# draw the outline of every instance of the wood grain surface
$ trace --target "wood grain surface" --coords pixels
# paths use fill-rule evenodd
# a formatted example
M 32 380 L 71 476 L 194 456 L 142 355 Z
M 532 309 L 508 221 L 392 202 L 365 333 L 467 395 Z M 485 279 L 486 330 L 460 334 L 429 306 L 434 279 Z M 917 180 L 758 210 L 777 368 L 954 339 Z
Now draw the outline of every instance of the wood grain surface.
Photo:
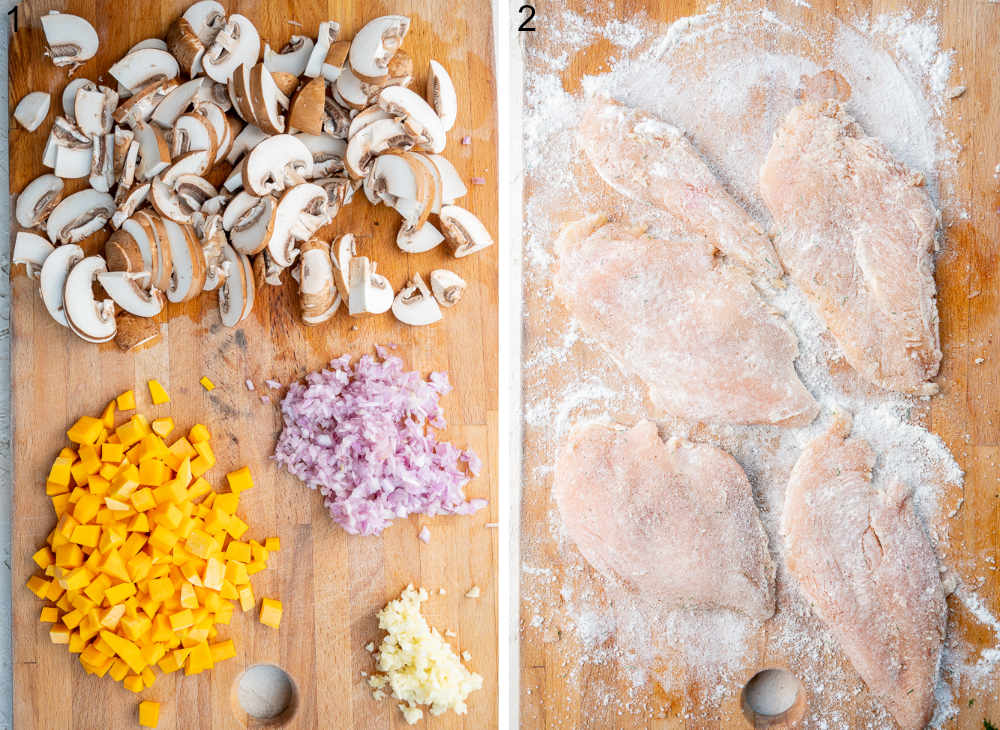
M 112 344 L 94 347 L 50 319 L 33 284 L 20 270 L 13 275 L 12 331 L 14 450 L 13 558 L 14 714 L 16 728 L 99 730 L 137 727 L 138 698 L 115 682 L 86 675 L 73 655 L 48 641 L 47 625 L 38 623 L 39 601 L 23 586 L 34 568 L 30 557 L 55 522 L 43 487 L 48 468 L 76 417 L 97 412 L 117 393 L 135 388 L 141 413 L 172 416 L 182 429 L 200 421 L 209 425 L 219 463 L 208 476 L 221 489 L 226 471 L 248 464 L 258 487 L 243 495 L 240 512 L 254 537 L 281 536 L 282 549 L 253 581 L 255 595 L 279 598 L 285 606 L 281 630 L 275 631 L 239 611 L 224 635 L 235 639 L 238 656 L 199 676 L 162 675 L 141 697 L 163 701 L 160 729 L 255 727 L 236 705 L 234 687 L 239 674 L 254 663 L 274 663 L 289 672 L 298 690 L 298 705 L 286 728 L 405 728 L 394 701 L 374 702 L 362 675 L 373 669 L 364 645 L 379 637 L 375 612 L 411 582 L 433 592 L 423 611 L 433 626 L 458 632 L 452 645 L 471 652 L 470 667 L 484 676 L 484 689 L 470 696 L 468 715 L 424 719 L 419 727 L 486 729 L 497 725 L 496 531 L 483 525 L 496 521 L 497 367 L 497 247 L 457 261 L 440 249 L 414 257 L 400 253 L 394 243 L 399 216 L 383 207 L 375 209 L 359 194 L 325 232 L 357 234 L 361 254 L 373 257 L 397 290 L 412 273 L 448 266 L 470 282 L 464 300 L 437 325 L 408 329 L 389 315 L 354 321 L 341 310 L 330 322 L 312 329 L 299 324 L 297 296 L 291 282 L 259 291 L 252 315 L 235 329 L 221 327 L 215 295 L 206 294 L 186 305 L 168 305 L 159 344 L 138 354 L 123 354 Z M 268 460 L 281 424 L 276 404 L 266 405 L 243 384 L 250 377 L 262 392 L 266 377 L 286 383 L 340 355 L 371 353 L 377 343 L 396 343 L 409 369 L 447 371 L 456 389 L 442 400 L 450 427 L 442 437 L 479 452 L 487 467 L 467 488 L 468 496 L 489 498 L 491 505 L 474 516 L 400 520 L 380 537 L 349 536 L 330 520 L 318 494 L 301 485 Z M 264 40 L 279 48 L 294 32 L 314 35 L 321 20 L 336 19 L 348 39 L 369 19 L 389 12 L 410 15 L 413 24 L 403 46 L 416 61 L 416 88 L 422 88 L 429 59 L 438 59 L 451 71 L 459 96 L 459 116 L 445 152 L 465 179 L 484 177 L 463 202 L 496 232 L 496 105 L 490 3 L 486 0 L 267 2 L 227 2 L 228 10 L 251 17 Z M 74 73 L 95 80 L 136 41 L 162 35 L 189 2 L 133 0 L 74 0 L 65 4 L 27 0 L 19 5 L 19 27 L 10 49 L 10 109 L 30 90 L 53 93 L 52 112 L 33 135 L 11 127 L 11 194 L 42 172 L 41 151 L 68 76 L 45 58 L 39 16 L 51 8 L 78 14 L 94 23 L 102 42 L 97 56 Z M 168 405 L 152 407 L 145 382 L 157 377 L 173 398 Z M 432 531 L 429 545 L 416 540 L 424 523 Z M 479 600 L 463 597 L 473 583 L 483 588 Z M 209 394 L 198 383 L 205 374 L 218 386 Z M 85 247 L 97 251 L 102 240 L 96 235 Z
M 968 86 L 965 94 L 950 105 L 946 124 L 961 144 L 956 195 L 970 215 L 957 221 L 946 214 L 945 251 L 936 268 L 944 361 L 937 381 L 943 389 L 920 414 L 924 424 L 944 440 L 966 473 L 964 503 L 950 523 L 951 553 L 995 558 L 998 546 L 1000 421 L 995 415 L 1000 402 L 1000 350 L 994 334 L 1000 324 L 996 283 L 1000 242 L 1000 190 L 995 171 L 1000 143 L 1000 5 L 980 0 L 933 2 L 894 0 L 812 0 L 808 3 L 749 2 L 747 7 L 770 7 L 808 27 L 829 13 L 843 19 L 872 18 L 882 13 L 910 9 L 917 19 L 932 10 L 941 22 L 941 47 L 955 50 L 955 82 Z M 580 665 L 578 640 L 566 632 L 559 632 L 561 553 L 548 527 L 553 508 L 544 429 L 525 424 L 523 473 L 522 554 L 530 557 L 533 571 L 522 573 L 522 592 L 552 597 L 522 604 L 520 710 L 522 728 L 645 728 L 660 730 L 749 727 L 736 692 L 723 701 L 720 710 L 707 710 L 700 701 L 706 689 L 691 678 L 684 691 L 667 693 L 650 682 L 637 702 L 627 701 L 630 668 L 613 662 Z M 706 10 L 710 3 L 700 0 L 620 0 L 610 9 L 585 0 L 537 3 L 536 33 L 521 34 L 526 73 L 552 73 L 545 59 L 569 52 L 561 78 L 566 91 L 577 93 L 583 76 L 608 71 L 610 58 L 624 56 L 622 49 L 601 38 L 582 51 L 560 48 L 550 18 L 568 9 L 591 18 L 626 20 L 644 16 L 664 24 Z M 956 686 L 954 701 L 959 713 L 946 727 L 982 729 L 984 718 L 1000 724 L 997 678 L 977 687 Z M 567 315 L 534 291 L 525 291 L 524 353 L 530 353 L 533 343 L 567 329 Z M 949 631 L 977 651 L 996 644 L 994 633 L 953 596 L 949 598 Z M 977 586 L 988 610 L 1000 614 L 1000 588 L 995 570 L 971 557 L 958 572 L 961 581 Z M 863 684 L 858 679 L 859 696 L 840 707 L 843 724 L 831 720 L 830 728 L 870 727 Z M 765 627 L 759 641 L 763 665 L 748 672 L 744 681 L 759 668 L 788 665 L 789 657 L 768 643 Z M 568 205 L 557 217 L 568 222 L 586 213 Z M 603 356 L 590 347 L 588 365 L 598 368 Z M 620 701 L 606 702 L 606 687 L 617 688 Z M 530 174 L 524 183 L 527 200 L 535 190 Z M 823 689 L 806 689 L 814 703 Z M 958 494 L 946 498 L 957 505 Z M 572 378 L 573 367 L 562 367 Z

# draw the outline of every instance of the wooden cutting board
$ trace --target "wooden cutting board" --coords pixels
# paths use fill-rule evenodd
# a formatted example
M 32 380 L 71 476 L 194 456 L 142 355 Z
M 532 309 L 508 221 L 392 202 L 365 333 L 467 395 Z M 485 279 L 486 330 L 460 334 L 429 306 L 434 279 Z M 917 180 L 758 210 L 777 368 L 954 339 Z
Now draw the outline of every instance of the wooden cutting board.
M 941 47 L 956 49 L 954 77 L 969 90 L 951 105 L 947 125 L 961 144 L 958 189 L 970 216 L 949 225 L 937 275 L 944 361 L 939 379 L 943 392 L 931 400 L 924 424 L 942 437 L 966 473 L 964 504 L 950 523 L 951 553 L 994 557 L 1000 542 L 997 535 L 998 500 L 996 461 L 1000 439 L 1000 420 L 994 415 L 1000 403 L 1000 347 L 993 336 L 1000 322 L 995 282 L 1000 248 L 1000 195 L 995 169 L 1000 160 L 1000 78 L 995 74 L 1000 53 L 1000 5 L 976 0 L 937 3 L 894 0 L 839 2 L 835 0 L 810 0 L 809 7 L 791 8 L 798 3 L 749 3 L 750 8 L 765 5 L 783 11 L 807 27 L 827 13 L 844 19 L 869 17 L 910 7 L 915 18 L 935 7 L 942 28 Z M 579 665 L 579 644 L 571 632 L 560 631 L 560 600 L 556 594 L 565 568 L 548 526 L 553 508 L 545 429 L 526 424 L 523 470 L 522 553 L 531 570 L 522 574 L 522 591 L 553 598 L 521 604 L 521 727 L 540 728 L 749 728 L 736 692 L 726 697 L 718 711 L 706 709 L 700 700 L 707 688 L 690 678 L 683 692 L 665 693 L 651 682 L 637 701 L 627 703 L 630 667 L 616 663 Z M 618 0 L 612 10 L 595 10 L 589 0 L 567 0 L 562 3 L 537 3 L 536 32 L 521 34 L 526 72 L 551 73 L 544 59 L 562 54 L 552 17 L 567 9 L 596 20 L 610 14 L 623 21 L 643 15 L 666 24 L 679 18 L 704 12 L 711 3 L 698 0 Z M 947 727 L 982 728 L 984 717 L 1000 724 L 997 679 L 978 688 L 956 687 L 955 703 L 960 713 Z M 527 290 L 524 353 L 531 353 L 532 343 L 567 330 L 568 319 L 562 307 L 550 306 L 543 295 Z M 602 38 L 580 53 L 570 51 L 562 78 L 565 90 L 578 93 L 582 77 L 607 71 L 609 58 L 625 56 L 625 52 Z M 952 596 L 948 629 L 977 651 L 995 644 L 997 637 Z M 979 594 L 992 614 L 1000 613 L 1000 588 L 994 571 L 981 563 L 973 570 L 959 573 L 961 580 L 974 585 L 984 576 Z M 842 718 L 828 727 L 869 727 L 863 707 L 864 688 L 858 683 L 860 695 L 841 705 Z M 748 670 L 744 682 L 758 669 L 787 666 L 790 658 L 769 644 L 765 629 L 760 638 L 762 665 Z M 618 701 L 604 702 L 607 688 L 617 688 Z M 530 174 L 526 180 L 526 200 L 536 191 Z M 567 209 L 560 214 L 567 222 L 583 213 Z M 589 347 L 592 368 L 602 355 Z M 649 706 L 656 711 L 629 709 Z
M 24 586 L 34 567 L 30 557 L 55 522 L 43 489 L 48 467 L 77 416 L 98 412 L 115 394 L 134 388 L 141 413 L 172 416 L 181 428 L 204 421 L 212 432 L 218 463 L 208 476 L 221 489 L 226 471 L 248 464 L 258 485 L 242 497 L 240 512 L 254 537 L 280 536 L 283 550 L 253 579 L 255 595 L 279 598 L 285 607 L 281 630 L 275 631 L 238 611 L 226 634 L 235 640 L 238 657 L 196 677 L 162 676 L 141 697 L 163 702 L 159 728 L 235 728 L 249 726 L 235 702 L 234 684 L 242 671 L 257 663 L 274 663 L 289 673 L 298 691 L 297 708 L 287 728 L 397 728 L 406 726 L 393 701 L 374 702 L 362 676 L 373 668 L 364 644 L 379 638 L 375 612 L 411 582 L 433 591 L 423 610 L 432 625 L 457 632 L 452 645 L 471 652 L 470 667 L 484 676 L 484 689 L 470 696 L 468 716 L 449 714 L 424 721 L 423 727 L 485 729 L 497 726 L 496 530 L 484 526 L 497 520 L 497 247 L 458 261 L 439 249 L 416 257 L 400 253 L 394 243 L 399 217 L 383 207 L 374 210 L 361 195 L 335 218 L 327 233 L 355 232 L 362 254 L 372 256 L 397 290 L 412 273 L 448 266 L 470 282 L 464 300 L 437 325 L 411 329 L 388 316 L 354 321 L 341 311 L 327 324 L 312 329 L 299 324 L 297 296 L 291 285 L 260 291 L 251 316 L 234 330 L 221 327 L 215 296 L 205 295 L 184 306 L 169 305 L 162 324 L 163 342 L 137 354 L 123 354 L 112 344 L 96 346 L 81 341 L 49 318 L 34 285 L 20 270 L 12 276 L 14 468 L 13 543 L 14 718 L 16 728 L 100 730 L 137 727 L 138 698 L 113 681 L 88 676 L 64 647 L 52 645 L 37 617 L 41 604 Z M 340 355 L 371 353 L 375 344 L 395 343 L 409 369 L 447 371 L 456 389 L 442 400 L 450 427 L 443 437 L 480 454 L 487 467 L 468 487 L 468 496 L 488 498 L 491 505 L 474 516 L 400 520 L 380 537 L 348 536 L 329 519 L 318 494 L 304 487 L 268 460 L 281 425 L 276 405 L 259 401 L 266 377 L 286 383 Z M 496 232 L 496 105 L 490 3 L 482 0 L 454 4 L 443 0 L 368 2 L 230 2 L 229 10 L 251 17 L 264 40 L 279 48 L 295 32 L 314 36 L 320 21 L 335 19 L 348 39 L 369 19 L 387 13 L 407 14 L 413 23 L 403 47 L 416 60 L 417 88 L 423 88 L 428 60 L 435 57 L 450 70 L 458 90 L 460 112 L 445 152 L 465 179 L 484 177 L 486 185 L 471 185 L 465 204 Z M 46 59 L 39 17 L 50 8 L 77 14 L 92 21 L 102 41 L 97 55 L 74 74 L 94 79 L 139 40 L 160 36 L 189 3 L 130 0 L 75 0 L 66 4 L 25 0 L 18 9 L 18 29 L 10 44 L 10 104 L 34 89 L 53 93 L 52 112 L 35 134 L 12 128 L 10 138 L 12 195 L 40 173 L 42 148 L 68 76 Z M 152 408 L 145 382 L 157 377 L 173 398 L 168 405 Z M 197 382 L 205 374 L 218 386 L 209 394 Z M 423 524 L 432 531 L 429 545 L 416 540 Z M 463 597 L 474 583 L 483 589 L 479 600 Z M 243 383 L 249 377 L 259 388 L 251 394 Z M 95 252 L 102 242 L 95 237 L 86 247 Z

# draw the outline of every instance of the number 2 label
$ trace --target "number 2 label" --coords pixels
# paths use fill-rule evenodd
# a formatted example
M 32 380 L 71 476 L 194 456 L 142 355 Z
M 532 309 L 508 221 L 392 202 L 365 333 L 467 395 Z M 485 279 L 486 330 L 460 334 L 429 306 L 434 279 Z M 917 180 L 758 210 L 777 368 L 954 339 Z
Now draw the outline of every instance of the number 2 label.
M 536 29 L 531 23 L 536 15 L 535 7 L 530 4 L 523 4 L 518 10 L 518 12 L 525 15 L 524 19 L 518 28 L 518 31 L 525 32 L 535 31 Z

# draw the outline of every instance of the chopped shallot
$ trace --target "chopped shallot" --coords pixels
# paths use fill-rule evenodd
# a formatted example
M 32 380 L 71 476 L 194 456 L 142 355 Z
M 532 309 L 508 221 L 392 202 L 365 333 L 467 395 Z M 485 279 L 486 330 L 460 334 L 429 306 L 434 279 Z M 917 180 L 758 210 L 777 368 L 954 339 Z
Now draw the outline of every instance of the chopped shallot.
M 271 390 L 276 390 L 281 388 L 281 383 L 273 379 L 266 379 L 265 383 Z
M 418 539 L 425 543 L 425 544 L 429 544 L 431 535 L 429 529 L 424 525 L 418 533 Z
M 254 391 L 255 389 L 254 383 L 253 383 L 251 379 L 246 379 L 245 383 L 246 387 L 249 391 Z
M 431 373 L 426 381 L 418 373 L 405 371 L 402 359 L 390 355 L 387 348 L 377 347 L 378 359 L 367 354 L 352 365 L 348 354 L 332 361 L 326 369 L 308 374 L 303 381 L 291 384 L 281 404 L 284 426 L 275 449 L 274 459 L 311 488 L 320 490 L 333 519 L 350 534 L 379 535 L 395 519 L 414 514 L 470 514 L 486 506 L 486 499 L 465 500 L 464 487 L 482 468 L 482 461 L 472 452 L 437 440 L 436 431 L 446 426 L 439 398 L 452 389 L 445 373 Z

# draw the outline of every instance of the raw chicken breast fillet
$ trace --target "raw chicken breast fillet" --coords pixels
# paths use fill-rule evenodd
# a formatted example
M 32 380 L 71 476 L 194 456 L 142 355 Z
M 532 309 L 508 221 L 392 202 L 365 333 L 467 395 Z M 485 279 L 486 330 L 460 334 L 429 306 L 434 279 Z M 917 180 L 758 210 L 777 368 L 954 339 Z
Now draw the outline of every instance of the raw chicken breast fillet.
M 791 473 L 782 521 L 788 568 L 872 693 L 880 699 L 902 728 L 915 730 L 926 726 L 933 713 L 934 691 L 945 633 L 947 608 L 936 554 L 912 507 L 906 486 L 892 478 L 886 490 L 876 490 L 871 481 L 875 456 L 867 441 L 849 438 L 851 418 L 839 415 L 828 431 L 808 444 Z
M 879 140 L 867 137 L 838 100 L 808 101 L 790 111 L 779 128 L 760 173 L 760 191 L 776 223 L 775 244 L 781 261 L 795 283 L 803 290 L 839 344 L 848 363 L 866 380 L 886 389 L 921 395 L 933 395 L 939 388 L 929 381 L 937 374 L 941 358 L 932 253 L 939 216 L 926 189 L 923 176 L 895 161 Z
M 608 224 L 602 215 L 594 215 L 565 227 L 556 244 L 558 268 L 554 278 L 555 291 L 589 336 L 594 337 L 625 372 L 639 376 L 649 388 L 652 402 L 665 413 L 688 420 L 718 423 L 803 425 L 813 421 L 818 409 L 814 400 L 798 378 L 793 365 L 798 353 L 797 341 L 784 319 L 763 301 L 744 269 L 729 264 L 707 240 L 659 240 L 620 225 Z
M 725 189 L 681 131 L 674 126 L 654 116 L 599 96 L 593 99 L 578 129 L 578 142 L 603 180 L 623 195 L 661 208 L 679 221 L 687 231 L 712 241 L 727 256 L 769 281 L 780 279 L 782 271 L 777 255 L 770 240 L 761 228 Z
M 595 423 L 575 427 L 561 451 L 555 473 L 554 494 L 566 531 L 589 563 L 605 577 L 617 580 L 644 600 L 668 609 L 729 609 L 763 622 L 773 614 L 775 567 L 768 550 L 768 542 L 745 472 L 731 456 L 715 447 L 675 438 L 663 443 L 653 422 L 643 421 L 626 431 Z

